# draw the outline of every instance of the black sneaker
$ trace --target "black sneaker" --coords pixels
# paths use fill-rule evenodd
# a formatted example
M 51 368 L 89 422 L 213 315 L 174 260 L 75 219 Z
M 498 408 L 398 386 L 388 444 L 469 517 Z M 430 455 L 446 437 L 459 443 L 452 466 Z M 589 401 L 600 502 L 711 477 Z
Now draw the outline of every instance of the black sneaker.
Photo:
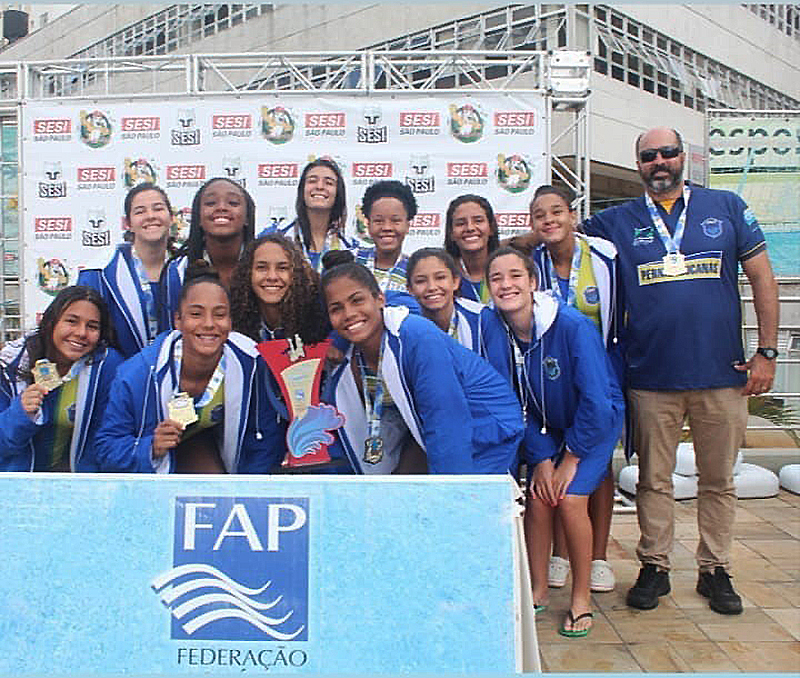
M 645 564 L 640 570 L 636 583 L 627 593 L 626 604 L 631 607 L 647 610 L 657 607 L 659 603 L 659 597 L 667 594 L 671 591 L 668 572 L 663 570 L 658 570 L 655 564 Z
M 697 593 L 709 599 L 709 607 L 716 612 L 730 615 L 741 614 L 743 609 L 741 598 L 733 589 L 730 576 L 722 566 L 716 566 L 713 572 L 700 572 L 696 589 Z

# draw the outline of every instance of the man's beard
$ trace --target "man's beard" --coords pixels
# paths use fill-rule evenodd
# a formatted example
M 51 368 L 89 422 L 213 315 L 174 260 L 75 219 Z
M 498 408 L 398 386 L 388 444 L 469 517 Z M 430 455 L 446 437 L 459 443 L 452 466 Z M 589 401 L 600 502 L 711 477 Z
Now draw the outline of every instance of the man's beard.
M 658 165 L 652 168 L 647 176 L 642 177 L 645 184 L 654 194 L 661 194 L 669 192 L 681 185 L 683 170 L 683 164 L 678 169 L 666 164 Z M 665 177 L 654 178 L 655 174 L 662 171 L 667 172 L 669 176 Z

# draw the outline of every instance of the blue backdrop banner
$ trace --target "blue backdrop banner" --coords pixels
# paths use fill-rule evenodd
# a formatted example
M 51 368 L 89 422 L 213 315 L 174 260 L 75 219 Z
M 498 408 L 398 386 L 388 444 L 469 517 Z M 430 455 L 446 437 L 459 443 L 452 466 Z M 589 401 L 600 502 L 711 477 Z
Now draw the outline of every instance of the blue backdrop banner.
M 3 577 L 0 586 L 0 675 L 88 676 L 121 674 L 276 673 L 511 673 L 523 669 L 523 632 L 519 519 L 516 488 L 510 478 L 482 476 L 397 478 L 241 477 L 164 477 L 39 474 L 3 474 L 0 478 L 4 512 L 0 541 Z

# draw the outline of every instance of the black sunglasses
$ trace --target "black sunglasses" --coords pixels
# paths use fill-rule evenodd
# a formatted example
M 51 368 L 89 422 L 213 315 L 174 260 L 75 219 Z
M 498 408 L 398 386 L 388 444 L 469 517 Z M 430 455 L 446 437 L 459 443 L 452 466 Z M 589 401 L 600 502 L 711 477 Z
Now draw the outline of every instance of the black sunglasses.
M 639 156 L 640 162 L 647 163 L 654 161 L 659 153 L 663 159 L 671 159 L 677 157 L 682 152 L 682 148 L 676 144 L 671 146 L 664 146 L 653 149 L 647 149 L 640 151 Z

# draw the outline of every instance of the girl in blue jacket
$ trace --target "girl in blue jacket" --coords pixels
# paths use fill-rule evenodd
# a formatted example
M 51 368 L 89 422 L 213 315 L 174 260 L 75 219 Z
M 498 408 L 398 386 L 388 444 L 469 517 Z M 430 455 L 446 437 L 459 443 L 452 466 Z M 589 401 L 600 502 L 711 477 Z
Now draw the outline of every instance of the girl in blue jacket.
M 165 191 L 152 183 L 141 183 L 130 190 L 126 196 L 124 206 L 127 242 L 119 245 L 109 264 L 103 269 L 85 269 L 79 273 L 78 284 L 95 288 L 108 305 L 120 352 L 127 358 L 151 343 L 159 333 L 169 327 L 168 314 L 164 306 L 160 288 L 161 274 L 168 256 L 169 236 L 172 219 L 171 205 Z
M 6 345 L 0 355 L 0 471 L 93 471 L 97 469 L 93 447 L 95 434 L 101 415 L 107 404 L 110 385 L 121 357 L 113 348 L 113 330 L 106 305 L 95 290 L 80 285 L 63 289 L 44 312 L 38 329 L 27 336 Z M 49 387 L 34 382 L 34 374 L 38 360 L 49 360 L 48 371 L 57 373 L 58 384 L 54 380 Z
M 509 386 L 486 361 L 457 343 L 427 320 L 411 314 L 406 307 L 385 307 L 385 299 L 371 273 L 361 265 L 347 262 L 323 273 L 322 287 L 332 327 L 350 343 L 344 360 L 329 379 L 324 399 L 346 416 L 344 426 L 338 430 L 338 443 L 331 447 L 331 456 L 345 456 L 353 473 L 392 473 L 406 465 L 401 457 L 409 435 L 426 454 L 428 471 L 432 473 L 505 473 L 516 467 L 517 450 L 522 432 L 521 410 Z
M 515 388 L 527 423 L 522 451 L 529 468 L 529 486 L 525 518 L 526 536 L 535 603 L 539 609 L 545 606 L 548 593 L 547 579 L 554 513 L 558 511 L 563 522 L 573 574 L 571 604 L 560 633 L 569 636 L 585 636 L 591 626 L 589 583 L 591 555 L 591 526 L 587 509 L 588 497 L 603 479 L 620 430 L 624 409 L 621 392 L 612 374 L 599 333 L 584 316 L 545 293 L 536 293 L 536 278 L 533 262 L 514 248 L 502 247 L 491 254 L 487 266 L 487 279 L 495 308 L 484 309 L 481 315 L 483 351 L 491 363 Z
M 469 299 L 483 303 L 489 303 L 489 294 L 485 279 L 485 267 L 488 256 L 499 246 L 499 228 L 491 205 L 487 199 L 481 196 L 465 193 L 450 202 L 446 214 L 444 247 L 459 264 L 462 272 L 459 295 L 463 299 Z
M 415 297 L 421 308 L 422 315 L 430 320 L 462 345 L 476 352 L 480 352 L 479 329 L 479 316 L 484 304 L 470 299 L 463 299 L 457 295 L 461 282 L 461 275 L 453 258 L 446 250 L 438 248 L 423 248 L 416 251 L 409 257 L 406 274 L 408 291 Z
M 268 473 L 282 458 L 285 450 L 274 412 L 262 390 L 263 375 L 258 374 L 257 352 L 253 340 L 231 331 L 230 303 L 227 292 L 218 279 L 207 272 L 194 276 L 190 270 L 175 318 L 176 330 L 161 334 L 155 342 L 122 365 L 112 388 L 110 402 L 97 438 L 97 457 L 102 470 L 131 472 Z
M 188 266 L 192 266 L 199 260 L 205 260 L 215 269 L 224 287 L 229 288 L 232 274 L 246 245 L 254 239 L 255 221 L 255 205 L 251 196 L 239 183 L 226 178 L 216 177 L 209 180 L 198 189 L 192 201 L 189 233 L 186 243 L 168 263 L 162 280 L 164 303 L 168 311 L 170 326 L 179 306 L 185 274 Z
M 296 218 L 287 225 L 271 225 L 264 229 L 259 235 L 276 232 L 293 239 L 297 244 L 313 268 L 319 273 L 323 269 L 322 258 L 327 251 L 343 249 L 354 250 L 358 243 L 345 235 L 346 217 L 346 189 L 341 169 L 331 158 L 319 157 L 308 163 L 303 169 L 298 185 L 295 207 Z
M 533 231 L 542 242 L 533 252 L 541 289 L 548 291 L 589 318 L 601 334 L 620 385 L 624 374 L 624 360 L 619 339 L 620 317 L 623 307 L 619 300 L 616 249 L 610 241 L 578 234 L 576 214 L 564 189 L 548 185 L 538 187 L 530 206 L 531 223 Z M 611 591 L 615 585 L 615 578 L 606 558 L 606 553 L 614 502 L 614 481 L 610 464 L 608 473 L 589 499 L 589 512 L 592 525 L 592 561 L 590 585 L 592 591 Z M 560 587 L 564 585 L 569 568 L 566 545 L 560 522 L 556 518 L 553 555 L 550 562 L 549 577 L 550 586 Z

